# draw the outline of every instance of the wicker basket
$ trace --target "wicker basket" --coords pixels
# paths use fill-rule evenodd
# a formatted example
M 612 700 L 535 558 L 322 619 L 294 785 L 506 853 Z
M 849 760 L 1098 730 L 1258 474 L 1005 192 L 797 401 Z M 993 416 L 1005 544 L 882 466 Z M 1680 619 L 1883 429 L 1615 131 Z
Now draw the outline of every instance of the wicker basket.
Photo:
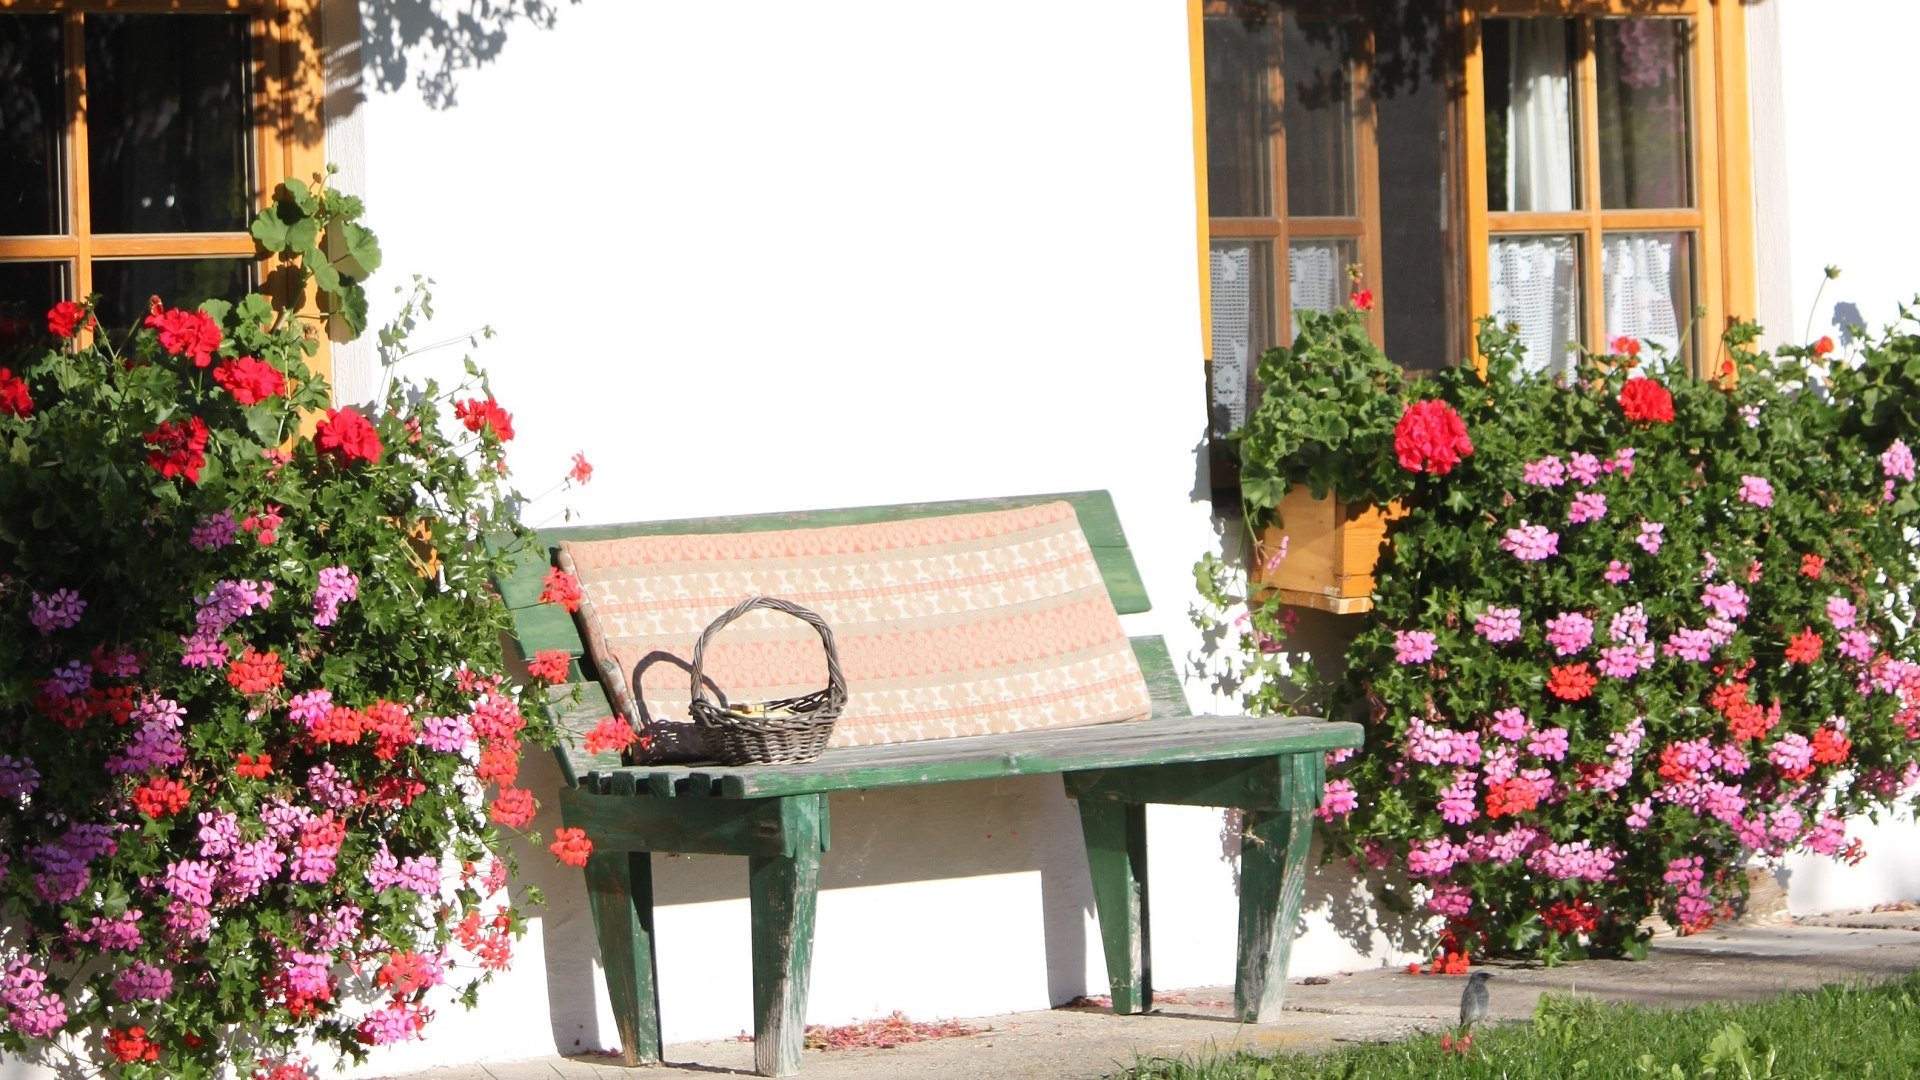
M 727 765 L 804 763 L 816 759 L 824 749 L 847 699 L 846 683 L 831 630 L 817 614 L 789 601 L 763 596 L 746 599 L 718 617 L 704 631 L 696 644 L 691 665 L 692 687 L 690 714 L 706 745 L 717 759 Z M 826 652 L 828 687 L 803 696 L 760 703 L 721 704 L 708 698 L 703 680 L 704 649 L 717 632 L 749 610 L 764 608 L 785 612 L 815 627 Z

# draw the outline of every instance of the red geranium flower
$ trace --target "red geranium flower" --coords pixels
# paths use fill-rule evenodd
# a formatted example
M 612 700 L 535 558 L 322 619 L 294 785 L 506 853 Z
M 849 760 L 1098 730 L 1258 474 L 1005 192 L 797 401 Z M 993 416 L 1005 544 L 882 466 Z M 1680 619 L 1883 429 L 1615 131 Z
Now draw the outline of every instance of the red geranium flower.
M 367 730 L 376 737 L 375 758 L 389 762 L 398 757 L 405 748 L 414 744 L 418 736 L 418 730 L 407 707 L 391 701 L 381 700 L 366 708 Z
M 578 868 L 584 868 L 593 849 L 592 843 L 586 836 L 583 829 L 562 827 L 554 832 L 555 840 L 549 844 L 549 849 L 564 864 Z
M 1572 702 L 1589 698 L 1598 682 L 1597 676 L 1590 674 L 1587 662 L 1571 665 L 1551 667 L 1547 688 L 1550 693 L 1564 701 Z
M 235 774 L 250 779 L 264 779 L 272 773 L 272 757 L 264 752 L 257 756 L 243 752 L 236 754 Z
M 399 951 L 392 954 L 388 961 L 382 965 L 376 976 L 377 986 L 389 989 L 396 995 L 404 996 L 429 988 L 437 983 L 436 972 L 429 965 L 425 957 L 411 951 Z
M 568 475 L 575 484 L 584 485 L 590 481 L 593 473 L 593 467 L 586 459 L 583 452 L 578 452 L 573 455 L 573 466 Z
M 189 790 L 178 780 L 156 775 L 135 790 L 130 798 L 135 808 L 145 816 L 156 819 L 177 814 L 186 807 L 189 801 Z
M 484 783 L 493 783 L 503 788 L 511 786 L 517 779 L 520 760 L 520 747 L 517 741 L 502 740 L 489 743 L 482 751 L 476 770 L 476 776 Z
M 322 719 L 310 723 L 309 736 L 318 747 L 333 744 L 352 745 L 357 744 L 367 725 L 367 716 L 358 710 L 344 707 L 332 707 Z
M 1823 642 L 1820 636 L 1807 627 L 1804 632 L 1792 638 L 1785 652 L 1785 660 L 1789 663 L 1809 664 L 1817 660 L 1820 656 Z
M 508 788 L 501 792 L 490 808 L 489 815 L 492 820 L 510 828 L 525 828 L 533 821 L 536 809 L 536 801 L 531 792 L 524 789 Z
M 47 316 L 48 331 L 55 337 L 61 339 L 69 339 L 75 336 L 81 329 L 95 325 L 95 319 L 83 306 L 72 301 L 62 300 L 49 309 Z
M 635 740 L 636 734 L 630 725 L 622 718 L 609 716 L 602 719 L 599 723 L 584 739 L 583 746 L 588 754 L 622 751 Z
M 213 354 L 221 347 L 223 340 L 219 325 L 203 311 L 186 312 L 179 309 L 163 309 L 157 297 L 151 300 L 151 312 L 143 324 L 157 331 L 160 344 L 171 355 L 189 357 L 197 367 L 205 368 L 212 362 Z
M 1612 340 L 1610 347 L 1613 355 L 1628 357 L 1638 357 L 1641 351 L 1641 344 L 1639 340 L 1627 335 L 1621 335 Z
M 215 367 L 213 374 L 214 380 L 229 392 L 240 405 L 252 405 L 285 393 L 288 384 L 284 375 L 271 364 L 252 357 L 241 357 Z
M 209 440 L 209 430 L 204 422 L 196 416 L 183 421 L 164 423 L 143 437 L 144 442 L 157 448 L 148 454 L 148 463 L 168 479 L 183 475 L 192 483 L 198 483 L 201 470 L 206 460 L 204 452 Z
M 549 570 L 544 581 L 543 591 L 538 602 L 560 604 L 567 612 L 577 612 L 584 595 L 579 582 L 573 575 L 557 567 Z
M 158 1060 L 159 1044 L 147 1038 L 144 1026 L 135 1026 L 127 1029 L 110 1029 L 105 1042 L 106 1048 L 119 1061 L 125 1063 L 140 1061 L 152 1062 Z
M 499 406 L 496 400 L 490 397 L 484 400 L 472 399 L 455 404 L 455 414 L 469 431 L 479 433 L 483 427 L 490 428 L 501 442 L 510 441 L 514 436 L 511 414 Z
M 282 685 L 285 667 L 277 652 L 260 653 L 249 647 L 228 668 L 227 679 L 232 686 L 243 694 L 263 694 Z
M 1450 405 L 1440 401 L 1425 400 L 1409 405 L 1396 425 L 1394 444 L 1400 465 L 1411 471 L 1442 475 L 1449 473 L 1462 457 L 1472 454 L 1474 449 L 1462 418 Z
M 1486 801 L 1488 818 L 1493 819 L 1533 810 L 1537 807 L 1540 793 L 1535 784 L 1523 779 L 1514 779 L 1489 785 Z
M 1361 288 L 1355 290 L 1350 297 L 1351 306 L 1360 312 L 1370 312 L 1375 304 L 1375 298 L 1373 292 L 1369 289 Z
M 1823 336 L 1812 347 L 1815 354 L 1823 358 L 1831 354 L 1835 348 L 1835 344 L 1831 336 Z
M 1814 733 L 1811 740 L 1813 761 L 1820 764 L 1835 765 L 1844 763 L 1850 755 L 1852 745 L 1849 739 L 1837 729 L 1830 727 L 1823 727 Z
M 1668 389 L 1656 381 L 1646 378 L 1635 378 L 1627 381 L 1620 394 L 1618 400 L 1628 420 L 1641 423 L 1672 423 L 1675 418 L 1672 397 Z
M 24 419 L 31 415 L 34 405 L 26 382 L 15 375 L 8 368 L 0 367 L 0 415 L 8 415 Z
M 357 410 L 328 408 L 326 419 L 317 422 L 314 438 L 315 444 L 320 451 L 334 454 L 349 462 L 356 459 L 376 463 L 384 449 L 377 431 L 371 421 Z
M 556 684 L 565 680 L 570 663 L 570 656 L 563 650 L 542 650 L 528 664 L 528 671 L 533 678 L 549 683 Z
M 1810 553 L 1804 555 L 1801 570 L 1802 575 L 1815 580 L 1819 580 L 1823 573 L 1825 561 L 1822 556 Z

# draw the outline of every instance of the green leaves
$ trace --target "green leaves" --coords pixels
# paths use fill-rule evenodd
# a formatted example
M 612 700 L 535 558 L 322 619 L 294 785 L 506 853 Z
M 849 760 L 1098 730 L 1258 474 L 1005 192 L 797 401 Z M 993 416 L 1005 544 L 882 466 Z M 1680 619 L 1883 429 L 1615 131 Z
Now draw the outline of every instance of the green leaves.
M 1393 526 L 1376 578 L 1373 617 L 1354 632 L 1328 713 L 1367 721 L 1367 749 L 1330 773 L 1354 786 L 1359 806 L 1334 818 L 1328 851 L 1407 867 L 1410 845 L 1446 839 L 1457 858 L 1418 881 L 1413 903 L 1467 889 L 1466 915 L 1488 948 L 1554 961 L 1588 953 L 1642 954 L 1638 925 L 1651 913 L 1699 925 L 1743 891 L 1745 860 L 1812 841 L 1831 853 L 1842 838 L 1814 835 L 1821 817 L 1889 805 L 1901 786 L 1889 781 L 1920 762 L 1895 674 L 1920 657 L 1907 603 L 1920 583 L 1920 484 L 1907 478 L 1895 443 L 1920 444 L 1920 322 L 1908 311 L 1899 327 L 1855 345 L 1857 364 L 1828 363 L 1805 349 L 1756 354 L 1752 327 L 1728 334 L 1738 385 L 1661 372 L 1675 419 L 1630 418 L 1621 391 L 1645 373 L 1610 357 L 1583 356 L 1566 377 L 1530 370 L 1515 335 L 1483 321 L 1477 341 L 1485 372 L 1468 364 L 1403 384 L 1350 316 L 1305 316 L 1295 342 L 1262 358 L 1263 399 L 1237 437 L 1248 520 L 1263 521 L 1293 483 L 1350 497 L 1398 496 L 1412 513 Z M 1196 567 L 1214 659 L 1225 654 L 1251 711 L 1278 708 L 1327 690 L 1301 684 L 1298 655 L 1278 652 L 1290 614 L 1273 596 L 1235 596 L 1224 563 Z M 1392 430 L 1409 400 L 1444 401 L 1463 417 L 1476 451 L 1440 478 L 1399 468 Z M 1530 858 L 1547 845 L 1589 845 L 1612 860 L 1607 874 L 1557 877 Z M 1553 555 L 1524 562 L 1503 544 L 1523 524 L 1553 533 Z M 1551 903 L 1594 904 L 1592 930 L 1550 929 L 1539 922 Z M 1828 746 L 1828 757 L 1802 771 L 1781 765 L 1781 739 Z M 1495 607 L 1519 612 L 1519 639 L 1492 641 L 1475 627 Z M 1517 810 L 1494 787 L 1530 775 L 1541 785 L 1538 802 Z M 1400 636 L 1418 631 L 1435 639 L 1433 660 L 1401 662 Z M 1680 859 L 1703 866 L 1698 888 L 1666 877 Z M 1549 623 L 1592 626 L 1583 641 L 1549 634 Z M 1819 637 L 1818 650 L 1785 655 L 1796 634 Z M 1517 830 L 1528 839 L 1492 858 L 1481 855 Z M 1521 718 L 1517 740 L 1495 722 L 1510 709 Z M 1630 398 L 1658 401 L 1641 382 Z

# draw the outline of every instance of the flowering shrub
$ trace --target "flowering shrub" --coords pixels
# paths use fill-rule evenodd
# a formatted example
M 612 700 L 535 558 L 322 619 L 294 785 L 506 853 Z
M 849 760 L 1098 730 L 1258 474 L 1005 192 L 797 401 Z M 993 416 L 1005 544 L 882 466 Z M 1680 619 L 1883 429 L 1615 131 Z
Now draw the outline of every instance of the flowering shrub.
M 1356 708 L 1369 726 L 1365 750 L 1333 761 L 1322 807 L 1334 851 L 1380 877 L 1376 896 L 1406 897 L 1445 919 L 1444 956 L 1488 951 L 1560 956 L 1639 950 L 1641 920 L 1655 911 L 1687 931 L 1707 925 L 1744 892 L 1746 861 L 1801 850 L 1857 860 L 1862 846 L 1844 834 L 1848 815 L 1892 805 L 1920 783 L 1920 677 L 1909 591 L 1920 572 L 1911 538 L 1920 518 L 1912 445 L 1920 435 L 1920 337 L 1910 320 L 1845 362 L 1819 347 L 1762 355 L 1748 349 L 1751 329 L 1729 335 L 1729 361 L 1710 379 L 1640 371 L 1635 347 L 1586 358 L 1571 384 L 1525 370 L 1514 338 L 1484 324 L 1478 341 L 1487 368 L 1458 367 L 1413 384 L 1406 396 L 1455 410 L 1476 451 L 1436 477 L 1421 454 L 1381 491 L 1409 505 L 1382 556 L 1373 618 L 1352 642 L 1333 708 Z M 1251 707 L 1281 712 L 1301 688 L 1270 677 L 1252 686 Z M 1278 650 L 1271 602 L 1255 602 L 1250 654 Z M 1200 575 L 1217 604 L 1234 600 L 1218 571 Z
M 311 1073 L 293 1054 L 302 1039 L 360 1058 L 368 1047 L 417 1037 L 432 1015 L 422 999 L 436 984 L 465 984 L 465 999 L 507 963 L 524 922 L 503 893 L 512 866 L 499 827 L 525 828 L 535 800 L 515 785 L 522 743 L 552 741 L 544 699 L 528 703 L 502 676 L 499 634 L 508 621 L 488 576 L 526 534 L 515 519 L 502 452 L 512 426 L 479 377 L 454 390 L 393 380 L 377 410 L 330 406 L 327 385 L 308 365 L 319 344 L 314 326 L 259 295 L 182 312 L 156 300 L 143 325 L 116 336 L 93 326 L 92 305 L 63 302 L 47 314 L 48 339 L 0 367 L 0 809 L 0 1047 L 134 1077 L 220 1076 L 227 1066 L 282 1080 Z M 331 311 L 365 320 L 357 280 L 379 262 L 356 199 L 289 181 L 284 198 L 262 215 L 283 272 L 317 288 Z M 569 835 L 555 853 L 576 864 L 591 845 Z M 383 356 L 398 357 L 405 325 L 382 333 Z

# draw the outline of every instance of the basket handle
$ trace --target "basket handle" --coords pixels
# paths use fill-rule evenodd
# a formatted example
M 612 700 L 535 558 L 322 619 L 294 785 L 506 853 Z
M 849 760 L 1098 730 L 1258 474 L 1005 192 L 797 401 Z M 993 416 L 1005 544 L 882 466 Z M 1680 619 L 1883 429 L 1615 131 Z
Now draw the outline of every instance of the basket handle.
M 846 695 L 846 683 L 832 632 L 825 620 L 810 610 L 792 602 L 769 596 L 752 596 L 738 603 L 715 619 L 703 632 L 696 643 L 691 664 L 691 691 L 693 701 L 707 701 L 702 672 L 705 647 L 718 631 L 748 611 L 758 608 L 765 608 L 784 612 L 813 626 L 820 636 L 825 652 L 830 696 L 843 701 Z

